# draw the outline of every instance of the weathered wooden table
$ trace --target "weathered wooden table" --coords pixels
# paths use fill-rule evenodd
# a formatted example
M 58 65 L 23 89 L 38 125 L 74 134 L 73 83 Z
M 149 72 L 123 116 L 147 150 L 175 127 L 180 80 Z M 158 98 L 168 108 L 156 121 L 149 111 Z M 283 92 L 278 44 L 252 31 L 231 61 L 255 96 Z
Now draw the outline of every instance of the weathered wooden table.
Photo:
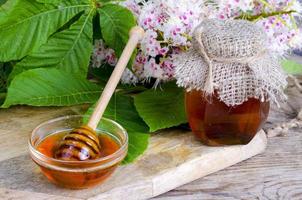
M 208 176 L 173 190 L 154 199 L 182 199 L 180 200 L 202 199 L 302 199 L 302 110 L 302 89 L 296 81 L 296 86 L 293 81 L 287 91 L 289 98 L 288 102 L 280 108 L 272 107 L 269 119 L 265 126 L 265 130 L 270 138 L 268 147 L 264 153 L 250 159 L 234 166 Z M 52 195 L 52 191 L 59 191 L 50 185 L 46 189 L 44 179 L 34 167 L 33 163 L 29 161 L 27 150 L 26 141 L 29 133 L 36 124 L 35 123 L 44 121 L 59 115 L 63 115 L 83 112 L 82 107 L 66 108 L 43 108 L 15 107 L 8 110 L 1 110 L 0 124 L 2 130 L 0 144 L 0 159 L 3 166 L 0 169 L 0 174 L 8 180 L 0 180 L 2 188 L 0 186 L 0 199 L 61 199 L 72 191 L 61 190 L 61 197 Z M 13 130 L 17 131 L 24 130 L 27 134 L 17 134 L 13 135 Z M 72 192 L 79 198 L 84 195 L 79 193 Z M 102 187 L 97 191 L 89 191 L 91 192 L 101 193 Z M 74 195 L 68 198 L 65 199 L 73 199 Z M 48 194 L 43 196 L 43 192 Z M 124 199 L 128 200 L 127 196 Z
M 265 152 L 250 159 L 216 173 L 200 179 L 171 191 L 154 199 L 168 200 L 171 199 L 176 200 L 215 199 L 219 200 L 224 199 L 230 200 L 237 199 L 273 199 L 298 200 L 302 200 L 302 109 L 302 77 L 300 77 L 300 89 L 295 86 L 290 86 L 287 91 L 289 98 L 287 103 L 280 108 L 274 107 L 272 109 L 268 121 L 264 127 L 269 137 L 268 142 L 268 146 Z

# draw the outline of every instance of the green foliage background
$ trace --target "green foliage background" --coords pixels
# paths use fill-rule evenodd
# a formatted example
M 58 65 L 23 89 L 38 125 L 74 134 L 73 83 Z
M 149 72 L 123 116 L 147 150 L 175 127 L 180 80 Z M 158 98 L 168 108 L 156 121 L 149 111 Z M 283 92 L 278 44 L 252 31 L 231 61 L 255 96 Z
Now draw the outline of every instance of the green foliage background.
M 116 3 L 118 1 L 101 0 L 0 0 L 0 102 L 3 108 L 8 108 L 15 105 L 44 106 L 68 106 L 88 103 L 92 106 L 86 113 L 90 114 L 94 104 L 98 98 L 110 74 L 112 69 L 105 66 L 98 69 L 88 69 L 93 46 L 93 39 L 102 38 L 108 46 L 115 50 L 119 57 L 128 39 L 128 33 L 131 28 L 136 25 L 136 20 L 130 11 Z M 118 85 L 118 91 L 110 103 L 105 113 L 105 117 L 115 120 L 125 127 L 129 134 L 129 152 L 125 162 L 131 162 L 144 152 L 148 146 L 149 132 L 180 125 L 187 122 L 184 109 L 184 93 L 182 89 L 176 87 L 175 83 L 162 84 L 162 89 L 154 90 L 147 85 L 127 86 Z M 302 66 L 291 61 L 283 61 L 284 67 L 290 73 L 302 73 Z M 134 54 L 128 66 L 131 66 Z
M 290 74 L 297 75 L 302 74 L 302 64 L 299 63 L 295 61 L 291 60 L 283 60 L 282 63 L 283 67 L 286 72 Z
M 100 38 L 120 56 L 128 38 L 129 30 L 136 25 L 136 19 L 129 10 L 108 0 L 11 0 L 6 2 L 1 0 L 0 2 L 0 29 L 0 97 L 3 109 L 16 105 L 43 106 L 69 106 L 87 103 L 93 105 L 86 113 L 91 114 L 93 106 L 100 94 L 104 85 L 111 73 L 112 69 L 105 66 L 98 69 L 89 69 L 89 64 L 95 38 Z M 186 122 L 183 101 L 183 91 L 174 84 L 169 84 L 161 90 L 154 90 L 146 85 L 128 86 L 118 85 L 118 91 L 112 99 L 105 113 L 105 117 L 115 120 L 125 127 L 129 135 L 129 148 L 128 155 L 124 162 L 128 163 L 133 161 L 146 150 L 150 136 L 148 132 L 179 125 Z M 163 113 L 162 106 L 167 107 Z M 129 65 L 131 67 L 134 54 Z

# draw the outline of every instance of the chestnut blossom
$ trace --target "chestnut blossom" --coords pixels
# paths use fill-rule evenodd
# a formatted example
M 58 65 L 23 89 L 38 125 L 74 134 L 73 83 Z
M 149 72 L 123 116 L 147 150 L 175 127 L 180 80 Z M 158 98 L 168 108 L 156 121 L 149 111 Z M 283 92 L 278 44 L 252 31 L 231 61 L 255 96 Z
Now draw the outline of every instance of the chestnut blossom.
M 139 47 L 137 55 L 133 64 L 133 73 L 130 71 L 125 72 L 123 79 L 126 83 L 150 80 L 150 78 L 158 79 L 157 83 L 161 81 L 168 81 L 173 79 L 175 65 L 174 64 L 174 56 L 190 48 L 191 44 L 192 34 L 196 26 L 206 18 L 217 18 L 222 20 L 231 19 L 242 19 L 249 20 L 253 22 L 264 29 L 268 37 L 269 49 L 275 56 L 283 56 L 290 52 L 293 48 L 302 48 L 302 30 L 296 25 L 295 18 L 301 17 L 302 10 L 301 5 L 297 0 L 214 0 L 210 1 L 206 0 L 127 0 L 121 3 L 121 4 L 131 10 L 136 17 L 138 25 L 144 28 L 146 33 Z M 102 40 L 95 42 L 95 47 L 92 58 L 92 66 L 97 67 L 104 62 L 114 66 L 116 62 L 116 57 L 113 50 L 105 46 Z
M 117 62 L 117 59 L 114 50 L 107 47 L 104 42 L 103 40 L 96 40 L 94 46 L 94 48 L 92 56 L 92 67 L 99 68 L 102 64 L 107 63 L 112 66 L 115 66 Z
M 246 19 L 255 22 L 258 26 L 262 27 L 267 34 L 269 42 L 269 47 L 271 52 L 276 56 L 283 56 L 287 54 L 291 49 L 296 48 L 302 48 L 301 33 L 302 35 L 301 28 L 298 28 L 296 24 L 295 19 L 301 16 L 302 11 L 301 4 L 296 0 L 226 0 L 217 0 L 214 5 L 216 6 L 210 5 L 213 9 L 218 6 L 217 13 L 213 12 L 211 16 L 221 19 L 229 19 L 227 18 L 236 19 Z
M 114 50 L 107 47 L 104 42 L 103 40 L 96 40 L 95 43 L 93 52 L 92 57 L 92 61 L 91 65 L 96 68 L 103 67 L 102 65 L 105 63 L 106 63 L 113 67 L 116 65 L 117 61 L 117 59 Z M 135 84 L 138 82 L 138 78 L 128 69 L 126 69 L 122 76 L 121 81 L 124 84 Z
M 142 81 L 154 78 L 164 81 L 173 79 L 175 65 L 174 66 L 172 57 L 181 49 L 185 50 L 191 46 L 190 40 L 191 42 L 192 33 L 194 29 L 202 19 L 202 6 L 205 4 L 200 0 L 166 0 L 140 1 L 139 3 L 135 0 L 128 0 L 123 4 L 126 6 L 134 13 L 137 15 L 138 24 L 146 30 L 146 33 L 140 47 L 141 53 L 138 54 L 138 58 L 134 64 L 133 70 Z M 139 12 L 135 5 L 140 5 Z M 144 60 L 143 66 L 141 61 Z

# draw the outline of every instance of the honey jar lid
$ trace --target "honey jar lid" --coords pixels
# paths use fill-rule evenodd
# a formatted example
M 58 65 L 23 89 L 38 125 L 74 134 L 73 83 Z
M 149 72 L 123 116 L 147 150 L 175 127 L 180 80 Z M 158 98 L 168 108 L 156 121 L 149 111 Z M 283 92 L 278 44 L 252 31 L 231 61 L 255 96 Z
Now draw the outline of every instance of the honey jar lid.
M 204 21 L 199 25 L 195 29 L 192 42 L 192 48 L 186 52 L 179 54 L 175 60 L 175 77 L 179 86 L 184 87 L 188 90 L 199 90 L 204 91 L 205 95 L 211 95 L 216 91 L 219 99 L 229 106 L 239 105 L 251 98 L 256 98 L 262 101 L 274 101 L 278 106 L 280 101 L 284 101 L 286 97 L 283 91 L 287 84 L 286 76 L 281 67 L 278 58 L 271 55 L 267 47 L 268 41 L 265 32 L 253 23 L 243 20 L 227 20 L 209 19 Z
M 207 54 L 211 59 L 232 58 L 236 59 L 240 58 L 244 59 L 249 57 L 256 56 L 264 50 L 264 45 L 266 41 L 266 35 L 259 27 L 255 26 L 250 22 L 242 20 L 228 20 L 224 21 L 220 20 L 206 20 L 197 26 L 194 33 L 194 41 L 193 45 L 198 45 L 194 47 L 198 49 L 200 48 L 198 40 L 199 38 L 203 43 L 204 47 Z

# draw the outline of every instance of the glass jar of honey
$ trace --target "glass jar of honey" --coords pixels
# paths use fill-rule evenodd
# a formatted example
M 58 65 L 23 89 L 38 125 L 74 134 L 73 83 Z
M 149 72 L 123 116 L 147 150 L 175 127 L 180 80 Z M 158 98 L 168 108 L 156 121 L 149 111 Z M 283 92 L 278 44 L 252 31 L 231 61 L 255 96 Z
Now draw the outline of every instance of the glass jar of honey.
M 281 67 L 278 59 L 270 54 L 272 53 L 267 49 L 268 40 L 265 32 L 253 23 L 243 20 L 229 20 L 205 19 L 195 28 L 192 39 L 192 47 L 187 51 L 179 54 L 175 59 L 175 76 L 178 86 L 185 88 L 186 92 L 186 110 L 189 123 L 193 132 L 204 144 L 212 146 L 246 144 L 250 142 L 267 119 L 271 102 L 278 104 L 287 100 L 283 90 L 287 86 L 286 76 Z
M 217 98 L 217 95 L 213 95 L 210 99 L 206 99 L 202 91 L 192 90 L 194 91 L 186 92 L 186 110 L 190 127 L 197 138 L 207 145 L 212 146 L 242 144 L 246 144 L 250 142 L 259 130 L 268 117 L 270 102 L 262 102 L 258 99 L 250 98 L 240 105 L 234 106 L 228 106 Z

